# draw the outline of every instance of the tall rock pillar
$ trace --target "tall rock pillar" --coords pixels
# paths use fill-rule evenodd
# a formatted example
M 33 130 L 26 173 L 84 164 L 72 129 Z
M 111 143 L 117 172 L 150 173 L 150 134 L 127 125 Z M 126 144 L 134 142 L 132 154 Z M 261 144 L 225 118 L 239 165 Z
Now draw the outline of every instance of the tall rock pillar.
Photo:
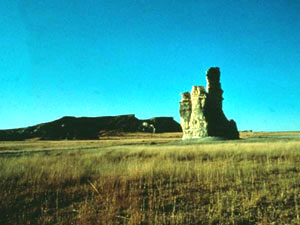
M 220 71 L 218 67 L 211 67 L 206 73 L 207 84 L 207 88 L 208 96 L 206 106 L 213 108 L 216 110 L 220 111 L 221 110 L 222 112 L 223 90 L 221 89 L 220 76 Z
M 188 91 L 182 94 L 182 99 L 180 103 L 180 110 L 181 124 L 183 132 L 183 139 L 198 138 L 206 137 L 211 136 L 223 137 L 229 139 L 238 139 L 239 135 L 236 124 L 233 120 L 228 121 L 222 109 L 223 94 L 223 90 L 221 89 L 220 76 L 220 71 L 218 67 L 211 67 L 207 72 L 207 89 L 205 90 L 203 86 L 193 86 L 192 88 L 191 95 Z
M 203 86 L 193 86 L 192 88 L 191 95 L 188 91 L 182 94 L 182 99 L 180 103 L 180 110 L 181 124 L 183 131 L 183 139 L 187 139 L 194 138 L 204 137 L 208 136 L 207 131 L 207 124 L 204 112 L 205 103 L 207 95 Z

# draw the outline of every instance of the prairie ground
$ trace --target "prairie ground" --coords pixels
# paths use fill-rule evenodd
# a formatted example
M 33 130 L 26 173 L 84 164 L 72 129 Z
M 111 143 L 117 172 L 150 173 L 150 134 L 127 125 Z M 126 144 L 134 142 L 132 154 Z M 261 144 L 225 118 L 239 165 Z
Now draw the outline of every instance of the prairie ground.
M 115 137 L 102 137 L 102 140 L 90 141 L 47 141 L 31 140 L 19 142 L 0 142 L 0 224 L 150 224 L 278 224 L 300 224 L 300 133 L 294 132 L 287 133 L 241 132 L 241 140 L 229 141 L 216 140 L 192 141 L 180 141 L 181 134 L 126 134 Z

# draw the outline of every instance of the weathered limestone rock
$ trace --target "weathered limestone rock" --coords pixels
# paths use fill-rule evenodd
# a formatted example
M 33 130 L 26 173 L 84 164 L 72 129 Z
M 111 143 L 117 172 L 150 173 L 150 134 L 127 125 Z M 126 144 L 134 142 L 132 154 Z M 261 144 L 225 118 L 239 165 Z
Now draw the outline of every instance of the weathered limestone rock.
M 223 93 L 220 82 L 220 72 L 218 67 L 211 67 L 207 72 L 207 93 L 203 86 L 193 86 L 192 89 L 191 94 L 188 92 L 182 93 L 182 99 L 180 102 L 180 109 L 181 125 L 183 132 L 183 139 L 200 138 L 204 137 L 211 136 L 223 137 L 229 139 L 238 139 L 239 135 L 236 124 L 233 120 L 228 121 L 222 109 Z

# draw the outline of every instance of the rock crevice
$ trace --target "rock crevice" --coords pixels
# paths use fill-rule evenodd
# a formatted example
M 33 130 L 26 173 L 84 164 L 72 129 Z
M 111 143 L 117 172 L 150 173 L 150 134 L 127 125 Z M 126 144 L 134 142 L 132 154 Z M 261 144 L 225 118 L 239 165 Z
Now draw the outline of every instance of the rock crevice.
M 228 139 L 238 139 L 239 135 L 236 124 L 233 120 L 228 120 L 225 115 L 222 108 L 223 95 L 223 91 L 221 87 L 220 78 L 220 71 L 218 67 L 211 67 L 207 72 L 207 87 L 205 91 L 204 86 L 193 86 L 191 93 L 187 92 L 182 93 L 182 99 L 180 102 L 180 111 L 181 125 L 183 132 L 183 139 L 200 138 L 211 136 L 222 137 Z

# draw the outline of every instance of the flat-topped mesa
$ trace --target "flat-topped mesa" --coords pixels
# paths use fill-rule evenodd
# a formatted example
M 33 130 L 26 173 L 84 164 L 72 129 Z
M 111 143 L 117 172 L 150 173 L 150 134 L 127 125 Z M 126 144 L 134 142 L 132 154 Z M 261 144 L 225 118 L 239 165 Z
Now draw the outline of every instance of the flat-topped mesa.
M 218 67 L 211 67 L 207 72 L 207 92 L 203 86 L 193 86 L 192 89 L 191 94 L 188 92 L 182 93 L 182 99 L 180 102 L 180 110 L 181 124 L 183 132 L 183 139 L 200 138 L 209 136 L 213 136 L 222 137 L 228 139 L 239 139 L 239 134 L 235 122 L 232 120 L 228 121 L 222 110 L 223 92 L 221 88 L 220 79 L 220 71 Z

